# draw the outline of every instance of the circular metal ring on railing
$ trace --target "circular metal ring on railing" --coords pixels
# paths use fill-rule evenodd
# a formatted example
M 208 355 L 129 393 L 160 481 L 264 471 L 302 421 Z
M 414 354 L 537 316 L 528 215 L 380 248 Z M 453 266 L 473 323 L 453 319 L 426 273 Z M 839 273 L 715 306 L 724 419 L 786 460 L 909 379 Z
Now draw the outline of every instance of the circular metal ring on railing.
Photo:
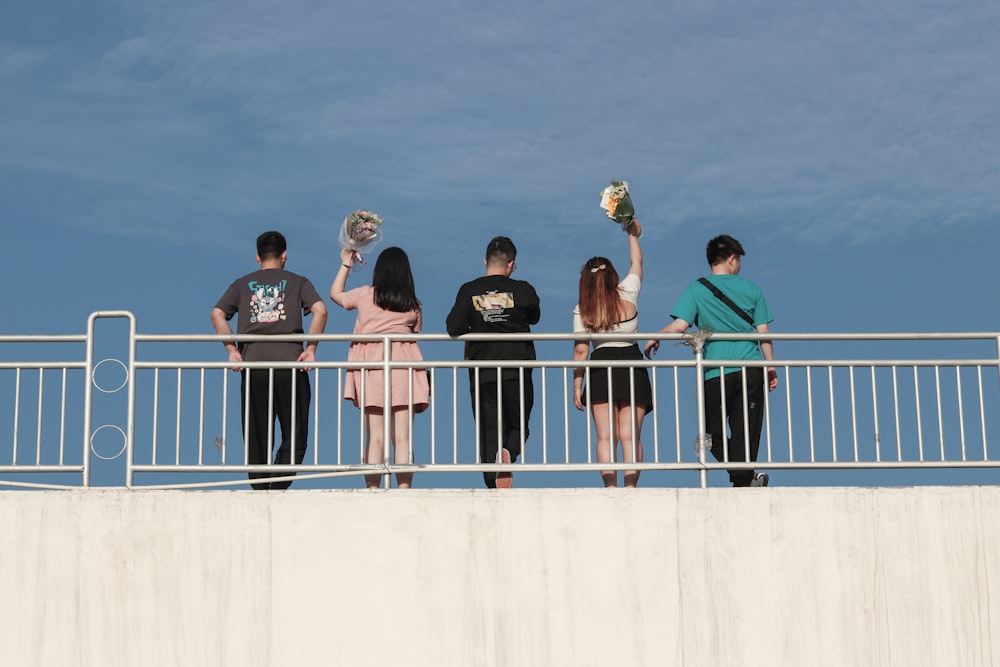
M 125 364 L 120 360 L 112 358 L 108 358 L 99 362 L 93 367 L 91 375 L 91 380 L 95 388 L 103 393 L 110 394 L 118 392 L 125 387 L 128 381 L 128 370 Z M 96 377 L 98 369 L 104 364 L 110 362 L 116 363 L 121 367 L 125 374 L 121 384 L 113 389 L 106 389 L 99 384 Z
M 107 424 L 101 426 L 94 430 L 90 438 L 90 448 L 93 454 L 99 459 L 107 461 L 115 460 L 123 454 L 127 445 L 127 439 L 124 431 L 119 426 L 111 424 Z M 112 429 L 116 430 L 121 434 L 123 443 L 120 450 L 112 456 L 102 456 L 97 450 L 95 444 L 95 439 L 98 433 L 105 429 Z

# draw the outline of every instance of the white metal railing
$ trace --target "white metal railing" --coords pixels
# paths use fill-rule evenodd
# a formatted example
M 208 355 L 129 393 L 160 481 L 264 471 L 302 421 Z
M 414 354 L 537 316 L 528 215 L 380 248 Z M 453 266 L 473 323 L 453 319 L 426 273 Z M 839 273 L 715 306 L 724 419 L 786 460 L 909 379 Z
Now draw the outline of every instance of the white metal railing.
M 610 364 L 572 361 L 573 334 L 515 335 L 535 341 L 539 359 L 531 364 L 535 398 L 522 458 L 509 466 L 479 460 L 467 371 L 497 373 L 498 363 L 462 361 L 463 343 L 439 334 L 400 336 L 323 335 L 317 362 L 308 365 L 314 393 L 309 411 L 310 435 L 304 461 L 296 466 L 250 465 L 241 441 L 240 377 L 224 359 L 222 340 L 255 340 L 252 336 L 137 334 L 134 315 L 124 310 L 93 313 L 82 336 L 0 336 L 0 429 L 0 487 L 70 488 L 96 486 L 163 488 L 246 486 L 248 472 L 294 472 L 297 487 L 359 487 L 359 476 L 405 472 L 419 472 L 418 486 L 483 486 L 478 472 L 508 470 L 526 474 L 518 485 L 598 486 L 600 470 L 642 469 L 641 485 L 709 485 L 710 477 L 735 468 L 790 471 L 782 483 L 808 483 L 819 470 L 829 474 L 819 483 L 891 483 L 890 472 L 924 470 L 923 483 L 974 483 L 1000 465 L 997 438 L 1000 416 L 1000 333 L 771 334 L 778 352 L 779 389 L 766 395 L 766 415 L 757 464 L 719 462 L 706 453 L 703 420 L 699 417 L 702 391 L 701 335 L 665 336 L 657 359 L 643 363 L 650 371 L 655 407 L 641 431 L 644 459 L 641 463 L 598 463 L 591 415 L 572 407 L 572 369 Z M 398 369 L 429 373 L 432 394 L 428 411 L 412 418 L 413 463 L 398 465 L 387 450 L 382 464 L 364 464 L 363 414 L 342 397 L 346 371 L 361 368 Z M 364 363 L 344 361 L 351 340 L 418 340 L 426 360 L 419 364 L 389 360 Z M 115 335 L 96 332 L 98 321 L 123 322 L 126 330 Z M 245 363 L 244 368 L 303 369 L 307 364 Z M 758 334 L 713 334 L 718 339 L 760 339 Z M 117 335 L 114 355 L 95 361 Z M 760 367 L 764 362 L 726 362 L 725 366 Z M 642 345 L 650 334 L 630 336 Z M 498 366 L 520 368 L 520 362 L 503 362 Z M 284 336 L 284 340 L 305 340 L 308 336 Z

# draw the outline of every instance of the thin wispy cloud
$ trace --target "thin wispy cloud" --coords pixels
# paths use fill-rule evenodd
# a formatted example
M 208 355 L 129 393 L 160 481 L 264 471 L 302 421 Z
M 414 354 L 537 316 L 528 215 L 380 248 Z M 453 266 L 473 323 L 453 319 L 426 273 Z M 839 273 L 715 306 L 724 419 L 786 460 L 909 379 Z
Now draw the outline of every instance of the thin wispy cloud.
M 561 283 L 606 242 L 577 232 L 582 221 L 603 232 L 594 200 L 608 178 L 627 178 L 640 199 L 652 258 L 674 251 L 678 243 L 718 228 L 751 235 L 777 257 L 836 247 L 869 248 L 888 241 L 995 229 L 1000 212 L 999 44 L 1000 7 L 964 5 L 962 12 L 938 3 L 670 3 L 630 0 L 621 3 L 533 2 L 488 3 L 375 1 L 366 3 L 186 1 L 100 2 L 63 4 L 56 20 L 44 6 L 20 4 L 0 31 L 0 143 L 0 214 L 40 228 L 76 227 L 118 238 L 237 254 L 232 242 L 269 226 L 321 237 L 329 223 L 359 206 L 373 207 L 397 222 L 394 242 L 434 256 L 444 238 L 455 257 L 477 256 L 490 233 L 514 229 L 527 260 L 537 257 L 544 277 L 569 301 L 575 288 Z M 331 250 L 318 244 L 305 250 L 320 267 Z M 695 269 L 681 264 L 671 282 Z

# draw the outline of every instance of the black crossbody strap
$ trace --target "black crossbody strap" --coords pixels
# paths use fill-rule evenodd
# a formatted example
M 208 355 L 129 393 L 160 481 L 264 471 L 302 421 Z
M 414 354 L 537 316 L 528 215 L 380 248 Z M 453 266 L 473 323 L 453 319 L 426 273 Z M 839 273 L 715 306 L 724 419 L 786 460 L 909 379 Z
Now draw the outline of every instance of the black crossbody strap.
M 702 277 L 698 281 L 705 286 L 720 300 L 728 306 L 754 329 L 753 318 L 749 315 L 737 305 L 723 292 L 706 278 Z

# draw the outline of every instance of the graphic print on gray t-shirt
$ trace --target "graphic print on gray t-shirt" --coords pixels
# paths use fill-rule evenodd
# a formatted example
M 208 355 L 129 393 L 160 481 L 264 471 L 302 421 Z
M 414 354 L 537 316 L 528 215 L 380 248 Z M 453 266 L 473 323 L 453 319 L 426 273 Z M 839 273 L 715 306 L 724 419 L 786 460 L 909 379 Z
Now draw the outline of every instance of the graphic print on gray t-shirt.
M 248 311 L 251 323 L 271 323 L 286 319 L 284 299 L 287 280 L 282 280 L 273 285 L 252 280 L 247 284 L 251 295 Z

